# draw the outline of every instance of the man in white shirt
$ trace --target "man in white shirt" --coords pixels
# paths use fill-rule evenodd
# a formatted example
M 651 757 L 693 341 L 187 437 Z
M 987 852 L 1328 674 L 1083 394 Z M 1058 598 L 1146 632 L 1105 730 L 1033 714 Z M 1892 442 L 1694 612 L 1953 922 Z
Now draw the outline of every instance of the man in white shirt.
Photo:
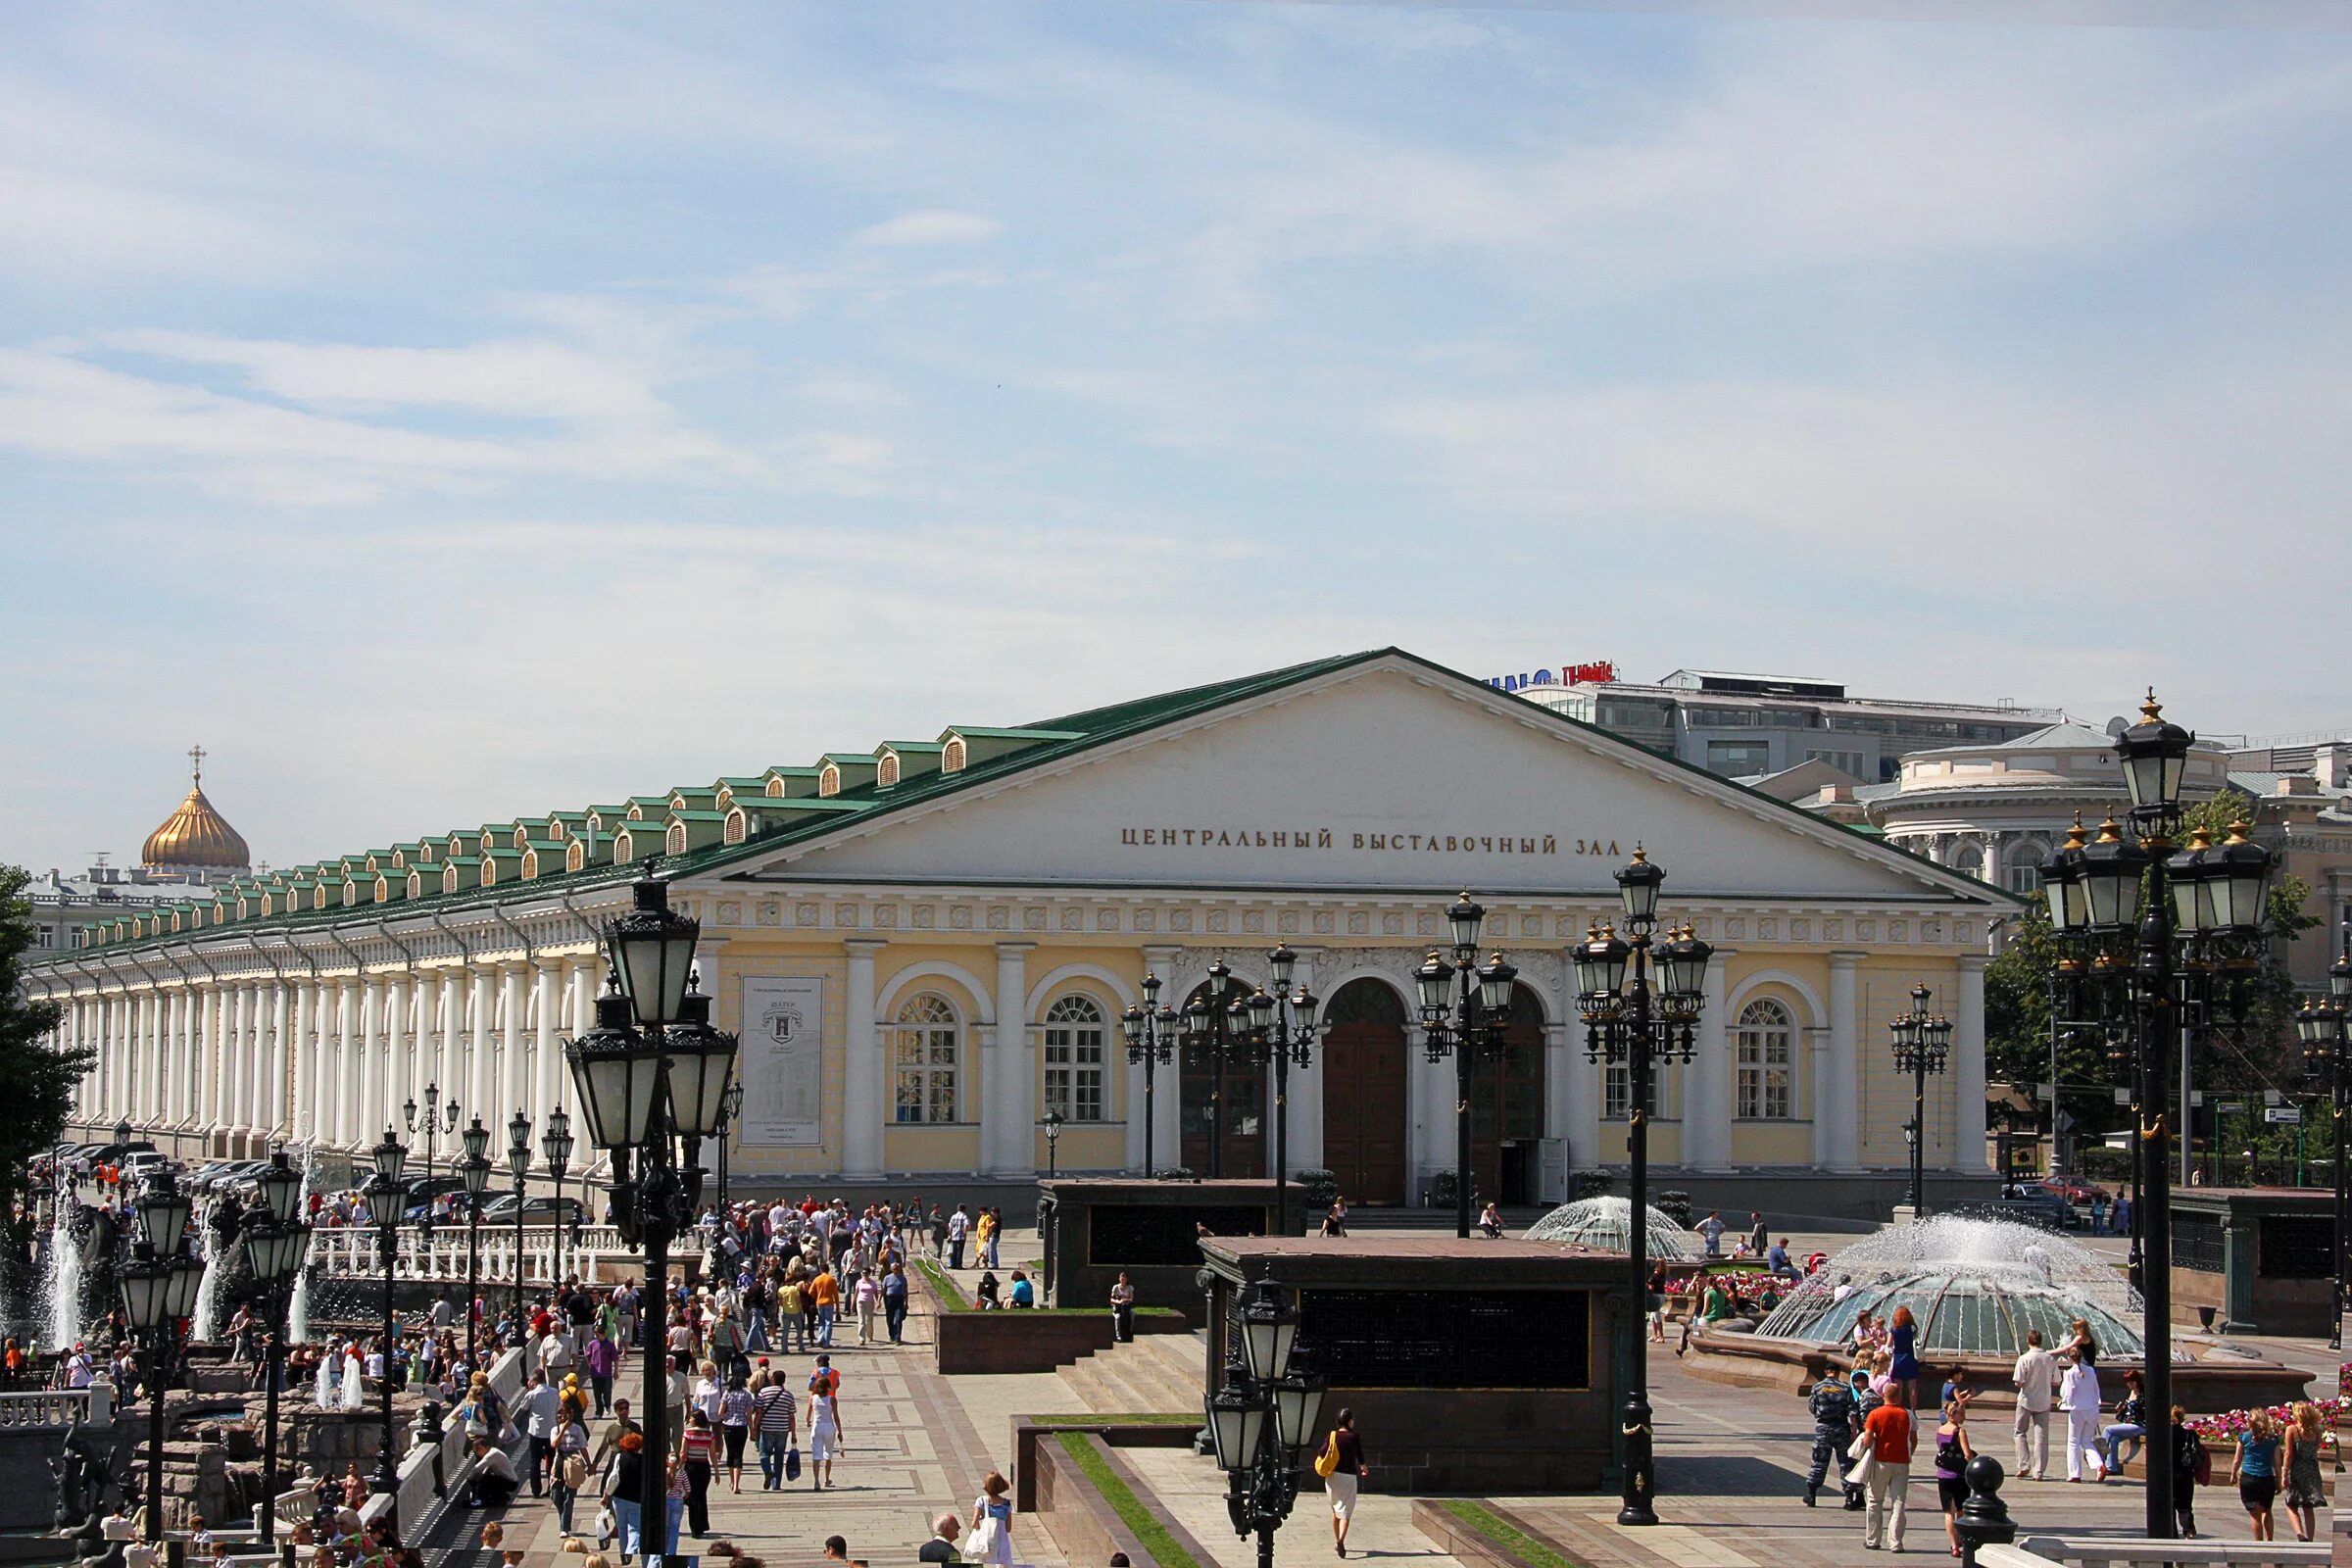
M 561 1397 L 543 1371 L 533 1371 L 529 1387 L 515 1400 L 515 1413 L 522 1421 L 529 1445 L 530 1481 L 533 1497 L 541 1496 L 561 1418 Z
M 561 1332 L 553 1332 L 541 1338 L 537 1348 L 539 1365 L 549 1385 L 554 1386 L 574 1364 L 574 1354 L 566 1335 Z
M 2059 1403 L 2068 1418 L 2067 1469 L 2069 1482 L 2082 1480 L 2086 1463 L 2090 1482 L 2104 1481 L 2104 1466 L 2099 1445 L 2102 1433 L 2101 1396 L 2095 1364 L 2071 1346 L 2064 1352 Z
M 2015 1476 L 2038 1481 L 2046 1478 L 2051 1413 L 2054 1405 L 2058 1368 L 2055 1359 L 2043 1347 L 2040 1331 L 2033 1330 L 2028 1333 L 2027 1349 L 2015 1360 L 2012 1382 L 2018 1391 L 2015 1420 Z
M 950 1268 L 957 1270 L 962 1269 L 965 1241 L 970 1223 L 963 1204 L 958 1204 L 947 1223 L 950 1248 Z

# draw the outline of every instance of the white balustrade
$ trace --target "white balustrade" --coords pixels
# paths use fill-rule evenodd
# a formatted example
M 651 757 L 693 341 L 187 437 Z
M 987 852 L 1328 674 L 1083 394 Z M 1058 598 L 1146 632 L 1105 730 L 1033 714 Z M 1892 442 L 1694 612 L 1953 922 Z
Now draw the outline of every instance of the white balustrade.
M 567 1230 L 560 1238 L 553 1226 L 524 1226 L 520 1243 L 525 1284 L 553 1285 L 560 1250 L 564 1273 L 593 1280 L 603 1278 L 607 1263 L 623 1270 L 635 1265 L 642 1253 L 624 1242 L 614 1227 L 601 1224 L 581 1227 L 576 1243 Z M 466 1228 L 462 1225 L 437 1226 L 428 1240 L 410 1227 L 400 1231 L 393 1274 L 396 1280 L 464 1284 L 467 1271 Z M 313 1234 L 311 1263 L 331 1278 L 379 1279 L 383 1272 L 378 1232 L 371 1226 L 321 1227 Z M 482 1283 L 514 1283 L 517 1245 L 514 1227 L 484 1224 L 477 1230 L 475 1275 Z

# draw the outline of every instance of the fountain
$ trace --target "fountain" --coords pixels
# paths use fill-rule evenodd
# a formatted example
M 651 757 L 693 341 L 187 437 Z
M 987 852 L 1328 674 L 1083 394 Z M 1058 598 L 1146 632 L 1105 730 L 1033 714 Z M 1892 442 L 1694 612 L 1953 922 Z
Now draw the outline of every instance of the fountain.
M 1603 1196 L 1571 1201 L 1550 1211 L 1522 1234 L 1522 1240 L 1562 1243 L 1597 1251 L 1624 1253 L 1630 1249 L 1630 1200 L 1620 1197 Z M 1693 1254 L 1684 1239 L 1683 1228 L 1655 1206 L 1645 1205 L 1645 1243 L 1649 1258 L 1676 1263 L 1690 1260 Z
M 1716 1381 L 1800 1392 L 1827 1372 L 1851 1365 L 1853 1328 L 1864 1310 L 1881 1322 L 1907 1306 L 1919 1328 L 1918 1356 L 1932 1370 L 1963 1367 L 1983 1403 L 2006 1406 L 2013 1398 L 2009 1372 L 2029 1331 L 2037 1330 L 2048 1348 L 2065 1344 L 2077 1319 L 2085 1321 L 2099 1349 L 2101 1371 L 2111 1380 L 2142 1358 L 2141 1302 L 2116 1266 L 2073 1240 L 2013 1220 L 1940 1215 L 1872 1234 L 1834 1255 L 1758 1323 L 1740 1319 L 1696 1328 L 1684 1360 L 1685 1369 Z M 2234 1351 L 2195 1360 L 2175 1342 L 2175 1396 L 2194 1410 L 2231 1408 L 2300 1396 L 2301 1373 Z
M 49 1350 L 69 1349 L 80 1336 L 82 1276 L 81 1244 L 72 1235 L 72 1218 L 77 1204 L 61 1199 L 44 1256 L 46 1306 L 42 1328 L 42 1347 Z
M 288 1344 L 303 1344 L 311 1341 L 311 1298 L 312 1283 L 308 1244 L 306 1244 L 304 1263 L 296 1271 L 296 1282 L 289 1300 L 287 1334 Z M 308 1220 L 318 1162 L 306 1154 L 301 1161 L 303 1176 L 298 1198 L 297 1219 Z

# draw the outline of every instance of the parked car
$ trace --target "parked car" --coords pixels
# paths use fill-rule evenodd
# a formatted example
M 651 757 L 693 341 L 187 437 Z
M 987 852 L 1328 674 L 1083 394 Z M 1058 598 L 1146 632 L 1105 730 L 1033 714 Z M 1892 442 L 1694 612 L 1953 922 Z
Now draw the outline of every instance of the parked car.
M 560 1199 L 543 1195 L 529 1197 L 523 1206 L 521 1222 L 525 1225 L 555 1223 L 561 1205 L 561 1223 L 566 1226 L 576 1225 L 584 1220 L 584 1211 L 579 1200 L 567 1197 Z M 509 1191 L 484 1206 L 482 1223 L 488 1225 L 501 1222 L 512 1226 L 516 1220 L 516 1197 Z
M 1977 1200 L 1952 1205 L 1941 1212 L 1984 1218 L 2000 1218 L 2020 1221 L 2052 1231 L 2062 1231 L 2079 1225 L 2079 1217 L 2073 1205 L 2055 1194 L 2033 1188 L 2015 1190 L 2015 1195 L 1996 1200 Z
M 2062 1198 L 2071 1203 L 2087 1206 L 2103 1190 L 2084 1183 L 2072 1176 L 2050 1176 L 2035 1185 Z
M 151 1150 L 135 1151 L 123 1155 L 120 1163 L 124 1174 L 144 1181 L 153 1171 L 176 1169 L 176 1162 L 168 1156 Z
M 461 1193 L 466 1189 L 463 1177 L 442 1175 L 417 1179 L 407 1183 L 407 1201 L 404 1211 L 404 1221 L 415 1223 L 423 1218 L 433 1200 L 445 1194 Z

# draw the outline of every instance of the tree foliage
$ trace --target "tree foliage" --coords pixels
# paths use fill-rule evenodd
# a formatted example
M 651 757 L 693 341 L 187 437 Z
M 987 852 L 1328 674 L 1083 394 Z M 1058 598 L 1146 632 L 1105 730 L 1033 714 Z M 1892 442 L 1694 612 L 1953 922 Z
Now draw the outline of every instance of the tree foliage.
M 2288 967 L 2287 948 L 2300 934 L 2321 922 L 2304 912 L 2311 891 L 2299 878 L 2276 878 L 2268 894 L 2259 966 L 2252 982 L 2244 1025 L 2197 1031 L 2192 1050 L 2192 1080 L 2198 1089 L 2219 1095 L 2293 1086 L 2299 1063 L 2292 1019 L 2300 1004 Z M 1987 1077 L 2027 1085 L 2050 1081 L 2052 1039 L 2051 973 L 2059 955 L 2044 903 L 2038 901 L 2008 923 L 2009 943 L 1985 969 Z M 2114 1103 L 2113 1089 L 2129 1086 L 2129 1068 L 2107 1059 L 2105 1043 L 2093 1030 L 2062 1033 L 2057 1041 L 2057 1077 L 2062 1104 L 2081 1133 L 2092 1135 L 2124 1126 L 2129 1110 Z M 2183 808 L 2182 842 L 2190 831 L 2203 826 L 2217 845 L 2227 838 L 2232 821 L 2253 819 L 2254 802 L 2241 792 L 2226 791 L 2212 799 Z M 2292 1145 L 2293 1128 L 2255 1133 L 2255 1144 Z M 2246 1138 L 2233 1125 L 2224 1131 L 2227 1142 L 2242 1148 Z
M 64 1049 L 52 1040 L 63 1012 L 56 1003 L 30 1001 L 24 992 L 24 960 L 35 938 L 29 904 L 22 896 L 30 876 L 24 868 L 0 864 L 0 1180 L 11 1194 L 23 1184 L 27 1164 L 55 1144 L 71 1113 L 75 1087 L 94 1062 L 97 1054 L 89 1048 Z

